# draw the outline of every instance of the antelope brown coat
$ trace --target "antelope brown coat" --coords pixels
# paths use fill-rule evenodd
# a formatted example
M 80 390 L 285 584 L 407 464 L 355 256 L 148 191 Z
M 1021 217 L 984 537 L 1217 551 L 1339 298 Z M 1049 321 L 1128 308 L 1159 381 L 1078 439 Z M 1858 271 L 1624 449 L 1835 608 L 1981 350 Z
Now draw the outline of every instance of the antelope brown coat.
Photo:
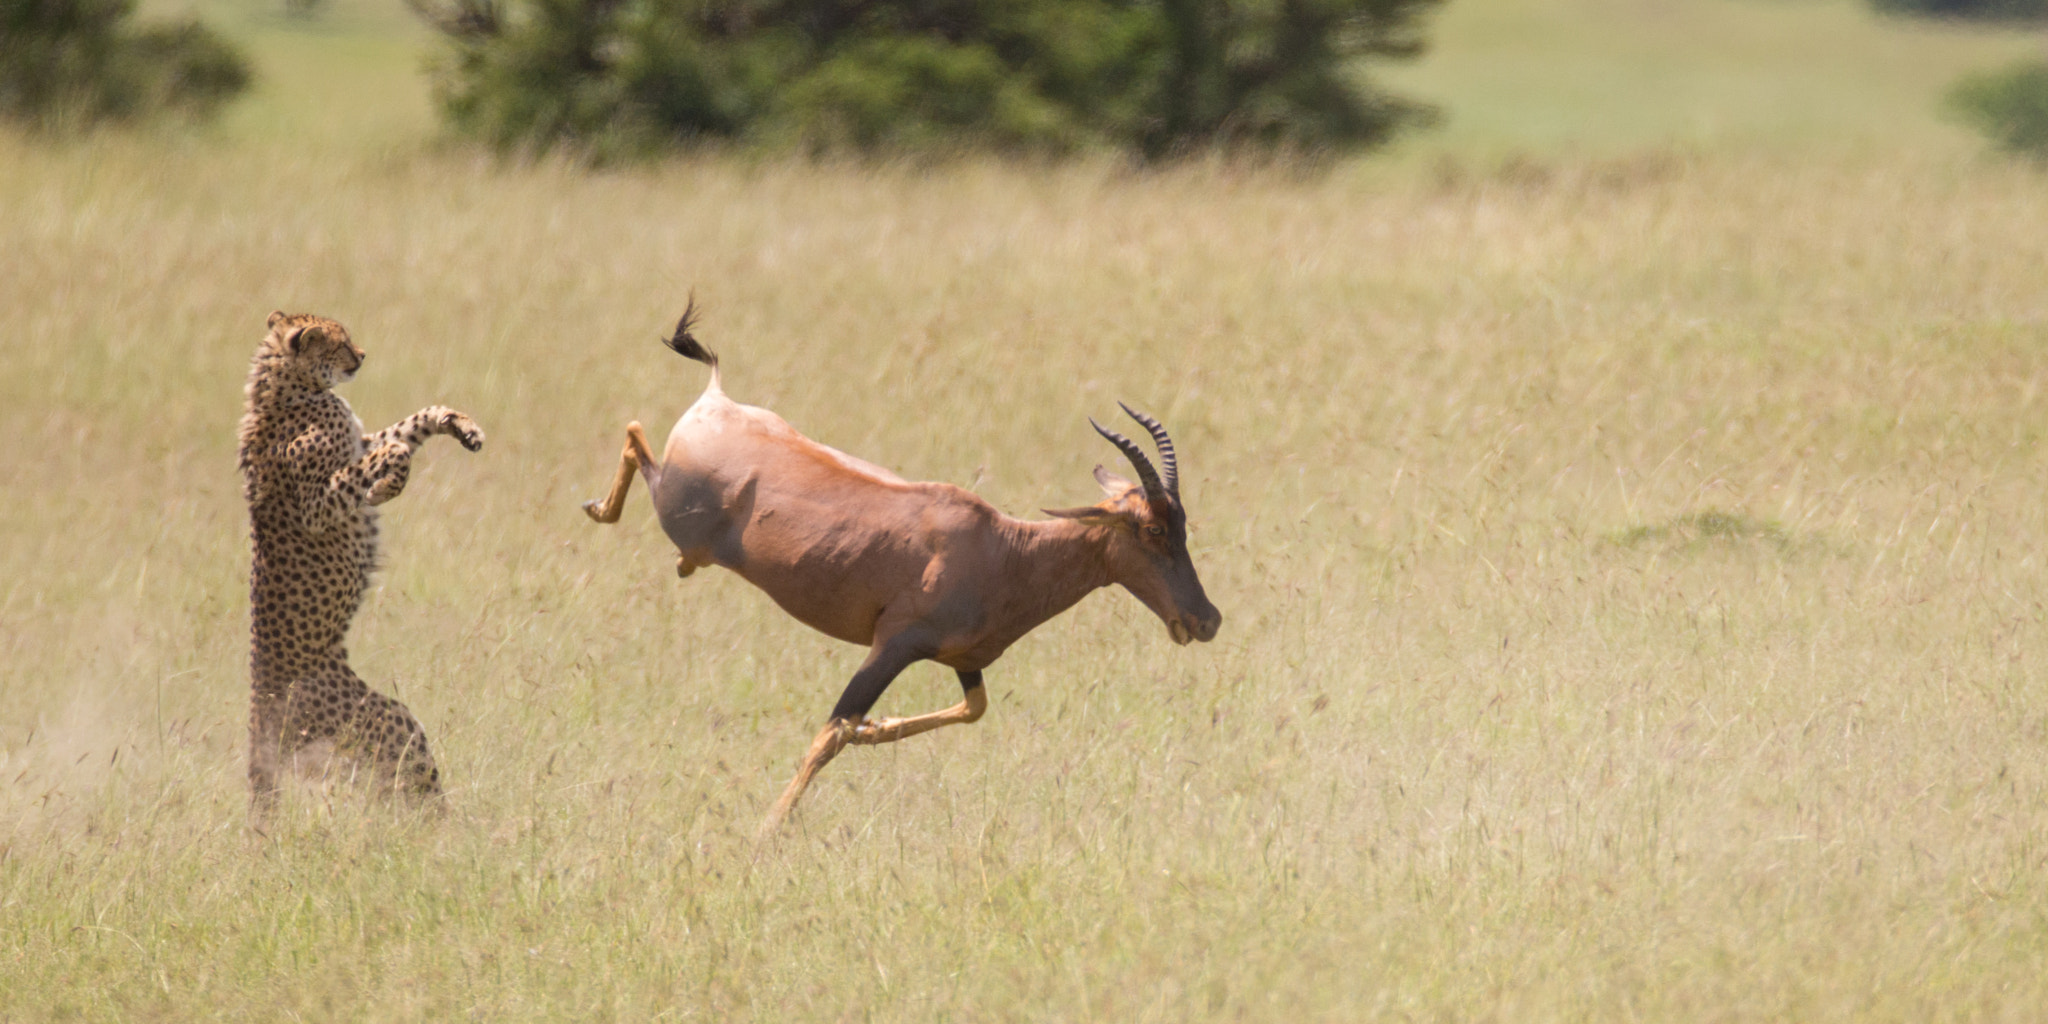
M 1135 484 L 1097 467 L 1096 478 L 1107 496 L 1097 505 L 1050 511 L 1052 520 L 1025 521 L 1006 516 L 972 493 L 950 484 L 908 481 L 881 467 L 805 438 L 770 410 L 734 403 L 721 389 L 716 356 L 692 337 L 693 309 L 666 342 L 679 353 L 712 366 L 709 386 L 675 425 L 658 460 L 633 422 L 609 495 L 584 507 L 596 522 L 616 522 L 635 473 L 648 484 L 662 528 L 678 548 L 679 576 L 713 564 L 727 568 L 758 587 L 800 622 L 870 650 L 762 830 L 772 834 L 817 772 L 846 745 L 889 742 L 945 725 L 975 721 L 986 708 L 980 672 L 1022 636 L 1103 585 L 1122 585 L 1159 616 L 1177 644 L 1214 637 L 1222 615 L 1207 599 L 1188 554 L 1174 448 L 1162 425 L 1125 407 L 1160 448 L 1164 476 L 1128 437 L 1095 426 L 1130 459 L 1141 480 Z M 870 721 L 864 715 L 904 667 L 928 659 L 957 670 L 965 693 L 961 705 L 913 718 Z

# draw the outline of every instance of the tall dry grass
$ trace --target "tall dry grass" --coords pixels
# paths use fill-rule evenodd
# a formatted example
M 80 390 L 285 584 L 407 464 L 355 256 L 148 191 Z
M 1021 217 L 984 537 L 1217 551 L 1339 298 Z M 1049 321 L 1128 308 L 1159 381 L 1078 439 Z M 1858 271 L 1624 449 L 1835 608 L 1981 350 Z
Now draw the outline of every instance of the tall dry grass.
M 1406 179 L 1342 174 L 1315 182 L 1208 167 L 1137 179 L 1108 168 L 883 170 L 707 162 L 591 177 L 424 154 L 364 158 L 101 138 L 57 150 L 0 142 L 0 482 L 0 1019 L 966 1019 L 2030 1020 L 2044 991 L 2043 523 L 2048 209 L 2036 175 L 1944 159 L 1657 156 Z M 812 436 L 915 476 L 965 483 L 1013 513 L 1086 499 L 1089 467 L 1116 457 L 1085 425 L 1124 399 L 1165 419 L 1181 447 L 1198 566 L 1227 620 L 1216 644 L 1179 650 L 1134 600 L 1106 592 L 1029 638 L 989 672 L 993 709 L 981 724 L 843 756 L 826 771 L 786 842 L 756 851 L 749 836 L 861 653 L 805 631 L 728 573 L 682 580 L 640 496 L 619 528 L 593 527 L 575 507 L 607 482 L 626 420 L 665 426 L 702 387 L 703 373 L 654 344 L 694 287 L 735 397 L 774 408 Z M 492 435 L 482 455 L 432 445 L 385 518 L 388 564 L 352 636 L 358 671 L 421 714 L 452 786 L 447 818 L 420 820 L 341 788 L 299 790 L 270 838 L 246 831 L 242 775 L 246 541 L 231 446 L 245 361 L 272 306 L 340 317 L 371 355 L 348 397 L 373 427 L 435 400 L 471 411 Z M 899 680 L 880 710 L 918 712 L 952 700 L 950 674 L 923 667 Z

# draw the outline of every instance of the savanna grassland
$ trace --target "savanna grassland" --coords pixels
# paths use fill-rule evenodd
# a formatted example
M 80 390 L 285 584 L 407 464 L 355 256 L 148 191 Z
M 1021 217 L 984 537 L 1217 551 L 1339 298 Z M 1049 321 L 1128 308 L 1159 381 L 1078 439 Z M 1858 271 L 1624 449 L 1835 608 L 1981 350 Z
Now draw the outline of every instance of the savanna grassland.
M 1874 22 L 1853 4 L 1563 5 L 1515 62 L 1488 58 L 1532 11 L 1477 1 L 1445 11 L 1440 55 L 1402 78 L 1451 109 L 1445 135 L 1319 177 L 1207 165 L 1142 176 L 1116 165 L 864 167 L 716 156 L 592 175 L 555 162 L 503 165 L 436 141 L 415 65 L 423 40 L 393 12 L 339 6 L 314 25 L 220 7 L 265 71 L 264 89 L 206 132 L 0 141 L 0 1020 L 967 1020 L 2032 1021 L 2048 1007 L 2048 395 L 2048 177 L 1986 157 L 1933 112 L 1950 74 L 2025 50 L 2024 37 Z M 1092 500 L 1091 467 L 1117 456 L 1087 428 L 1122 399 L 1161 415 L 1179 441 L 1196 561 L 1226 621 L 1215 643 L 1183 649 L 1127 594 L 1105 591 L 1025 640 L 988 672 L 993 707 L 982 723 L 840 756 L 774 845 L 752 834 L 862 653 L 805 630 L 729 573 L 680 580 L 641 491 L 618 527 L 593 526 L 576 507 L 607 483 L 629 418 L 662 431 L 702 388 L 704 372 L 655 344 L 694 287 L 732 395 L 776 409 L 807 434 L 916 477 L 960 482 L 1013 514 Z M 267 837 L 246 826 L 246 538 L 233 446 L 247 358 L 277 306 L 339 317 L 370 354 L 346 395 L 373 429 L 435 400 L 472 412 L 491 434 L 480 455 L 436 440 L 384 517 L 386 565 L 351 636 L 357 671 L 420 714 L 451 786 L 445 816 L 422 816 L 340 785 L 296 788 Z M 1713 88 L 1746 63 L 1822 97 L 1788 115 Z M 956 699 L 950 672 L 911 669 L 877 710 L 919 713 Z M 1639 71 L 1704 112 L 1658 139 Z M 1756 25 L 1807 32 L 1813 60 Z

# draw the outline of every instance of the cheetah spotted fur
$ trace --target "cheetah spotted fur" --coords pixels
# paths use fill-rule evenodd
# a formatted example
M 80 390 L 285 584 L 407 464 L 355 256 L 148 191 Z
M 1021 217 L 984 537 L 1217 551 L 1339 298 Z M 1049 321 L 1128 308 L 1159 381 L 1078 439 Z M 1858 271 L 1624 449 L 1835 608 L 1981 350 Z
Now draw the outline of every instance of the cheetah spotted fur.
M 472 452 L 481 448 L 485 434 L 469 416 L 442 406 L 430 406 L 375 434 L 365 435 L 360 421 L 334 387 L 353 378 L 365 358 L 341 323 L 323 317 L 272 312 L 267 334 L 254 355 L 245 390 L 246 405 L 239 431 L 239 463 L 251 520 L 254 554 L 251 571 L 252 675 L 249 770 L 253 810 L 259 816 L 275 804 L 280 768 L 307 745 L 323 742 L 368 762 L 381 784 L 426 797 L 440 793 L 438 770 L 417 720 L 402 703 L 370 689 L 350 668 L 343 642 L 376 565 L 377 528 L 375 507 L 398 496 L 407 484 L 413 451 L 433 434 L 450 435 Z

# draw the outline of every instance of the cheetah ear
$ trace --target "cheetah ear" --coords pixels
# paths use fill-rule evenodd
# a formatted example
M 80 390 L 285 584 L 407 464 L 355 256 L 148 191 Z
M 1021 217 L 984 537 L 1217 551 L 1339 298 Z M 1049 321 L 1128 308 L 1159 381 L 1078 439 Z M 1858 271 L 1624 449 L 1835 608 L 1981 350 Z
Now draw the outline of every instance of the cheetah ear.
M 302 342 L 310 340 L 315 341 L 323 340 L 326 336 L 324 330 L 317 326 L 294 326 L 285 336 L 284 341 L 287 351 L 294 356 L 301 355 L 303 348 Z
M 287 314 L 280 310 L 273 310 L 268 317 L 266 327 L 273 330 L 281 320 L 285 319 Z

